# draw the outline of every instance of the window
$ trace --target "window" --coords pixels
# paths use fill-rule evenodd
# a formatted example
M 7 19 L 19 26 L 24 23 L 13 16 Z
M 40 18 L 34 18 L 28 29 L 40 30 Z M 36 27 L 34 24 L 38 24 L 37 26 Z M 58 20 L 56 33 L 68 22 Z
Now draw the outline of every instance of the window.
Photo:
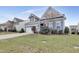
M 60 26 L 57 26 L 57 29 L 60 30 Z
M 53 29 L 53 22 L 49 22 L 49 28 Z
M 42 24 L 44 23 L 40 24 L 42 26 L 45 24 Z
M 57 26 L 60 26 L 62 24 L 60 23 L 62 22 L 58 21 L 56 22 Z

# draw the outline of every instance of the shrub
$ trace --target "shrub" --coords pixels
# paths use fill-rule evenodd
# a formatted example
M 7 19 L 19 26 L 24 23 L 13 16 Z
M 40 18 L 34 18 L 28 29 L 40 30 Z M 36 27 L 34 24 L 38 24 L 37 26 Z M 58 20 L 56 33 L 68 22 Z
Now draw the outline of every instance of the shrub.
M 63 31 L 61 30 L 59 30 L 58 34 L 63 34 Z
M 47 27 L 41 27 L 40 32 L 42 34 L 48 34 L 49 32 L 49 28 Z
M 57 30 L 52 30 L 52 34 L 57 34 Z
M 17 32 L 16 28 L 15 28 L 11 31 L 13 32 Z
M 20 32 L 20 33 L 24 33 L 25 32 L 23 28 L 22 28 Z
M 79 36 L 79 31 L 77 29 L 77 33 Z
M 66 34 L 70 33 L 69 32 L 69 28 L 67 27 L 65 27 L 64 32 Z
M 9 29 L 8 32 L 17 32 L 16 29 L 16 28 L 12 29 Z
M 79 32 L 76 33 L 79 35 Z
M 8 32 L 12 32 L 11 28 L 10 30 L 9 28 Z
M 54 30 L 52 30 L 51 34 L 54 34 Z
M 73 34 L 75 34 L 75 32 L 70 33 Z
M 0 32 L 3 32 L 2 28 L 1 30 L 0 28 Z
M 6 33 L 7 29 L 7 28 L 5 28 L 4 30 Z

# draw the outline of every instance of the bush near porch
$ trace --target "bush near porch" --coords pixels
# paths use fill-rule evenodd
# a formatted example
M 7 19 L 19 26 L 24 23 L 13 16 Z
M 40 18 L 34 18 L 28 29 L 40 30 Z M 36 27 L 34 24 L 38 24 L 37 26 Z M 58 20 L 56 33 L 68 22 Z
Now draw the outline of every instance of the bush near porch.
M 69 34 L 69 29 L 70 28 L 66 27 L 65 26 L 64 33 L 63 32 L 63 30 L 58 30 L 60 31 L 50 29 L 47 27 L 41 27 L 40 32 L 41 34 Z

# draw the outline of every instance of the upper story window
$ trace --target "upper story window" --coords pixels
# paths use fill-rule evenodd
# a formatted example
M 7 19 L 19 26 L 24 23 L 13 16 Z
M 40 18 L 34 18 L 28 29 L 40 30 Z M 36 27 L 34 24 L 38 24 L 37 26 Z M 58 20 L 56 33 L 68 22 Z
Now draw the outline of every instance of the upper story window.
M 30 21 L 37 22 L 35 21 L 39 21 L 39 19 L 36 15 L 32 14 L 29 16 Z
M 61 26 L 61 21 L 57 21 L 56 24 L 57 26 Z
M 57 26 L 57 29 L 60 30 L 60 26 Z
M 48 24 L 49 28 L 53 29 L 53 22 L 49 22 Z
M 32 17 L 31 16 L 30 21 L 36 22 L 40 20 L 39 19 L 34 17 Z

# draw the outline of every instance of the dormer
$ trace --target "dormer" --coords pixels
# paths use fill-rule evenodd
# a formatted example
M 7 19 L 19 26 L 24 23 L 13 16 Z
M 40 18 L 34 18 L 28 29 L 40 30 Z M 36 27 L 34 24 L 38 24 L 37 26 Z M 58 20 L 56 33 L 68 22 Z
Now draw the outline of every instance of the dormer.
M 33 14 L 32 14 L 29 16 L 30 22 L 36 22 L 40 20 L 40 18 Z

